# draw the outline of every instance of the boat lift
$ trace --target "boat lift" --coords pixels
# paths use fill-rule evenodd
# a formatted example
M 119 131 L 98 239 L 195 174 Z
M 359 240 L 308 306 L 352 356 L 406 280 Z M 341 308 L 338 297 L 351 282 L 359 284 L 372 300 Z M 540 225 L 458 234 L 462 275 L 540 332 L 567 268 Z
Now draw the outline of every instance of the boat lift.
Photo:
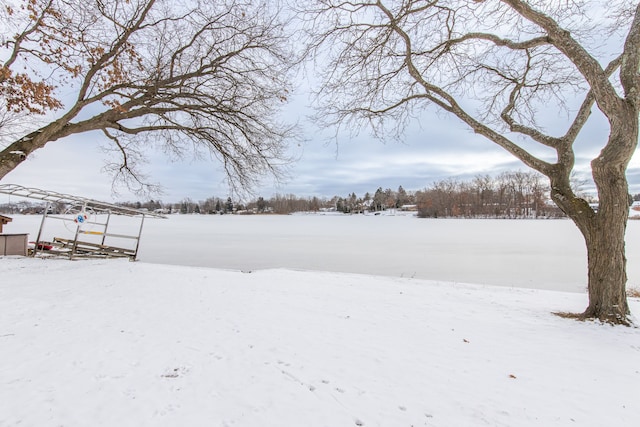
M 38 254 L 45 256 L 65 256 L 70 259 L 77 258 L 102 258 L 123 257 L 135 260 L 137 255 L 144 222 L 146 217 L 167 218 L 163 215 L 138 209 L 130 208 L 86 198 L 44 190 L 29 188 L 13 184 L 0 184 L 0 193 L 21 197 L 39 200 L 47 202 L 43 214 L 38 234 L 31 253 L 34 257 Z M 111 233 L 109 228 L 112 215 L 119 215 L 139 219 L 137 234 Z M 73 234 L 72 238 L 55 237 L 50 241 L 43 241 L 43 230 L 48 220 L 56 220 L 63 221 L 66 229 Z M 58 206 L 63 205 L 67 207 L 66 212 L 62 215 L 53 211 L 52 207 L 54 203 Z M 132 241 L 133 245 L 121 245 L 115 246 L 110 243 L 114 240 L 123 241 Z

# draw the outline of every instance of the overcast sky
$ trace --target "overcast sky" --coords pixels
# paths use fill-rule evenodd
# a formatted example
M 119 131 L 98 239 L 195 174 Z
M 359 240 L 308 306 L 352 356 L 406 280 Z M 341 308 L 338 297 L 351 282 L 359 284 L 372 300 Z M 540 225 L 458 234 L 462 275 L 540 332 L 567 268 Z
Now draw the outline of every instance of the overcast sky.
M 305 134 L 305 142 L 291 145 L 291 155 L 299 159 L 291 165 L 288 179 L 279 185 L 267 177 L 255 192 L 267 198 L 277 193 L 324 197 L 345 196 L 353 192 L 360 196 L 367 192 L 373 193 L 378 187 L 396 189 L 401 185 L 407 190 L 419 190 L 439 180 L 451 177 L 466 180 L 480 174 L 496 175 L 505 170 L 527 170 L 519 161 L 491 142 L 474 134 L 456 119 L 428 110 L 408 128 L 402 142 L 381 142 L 364 132 L 356 136 L 345 134 L 332 141 L 332 130 L 320 129 L 304 119 L 307 112 L 298 103 L 286 113 L 291 120 L 299 119 Z M 106 156 L 99 147 L 107 142 L 99 132 L 93 132 L 74 136 L 48 145 L 4 178 L 2 183 L 10 183 L 105 200 L 136 200 L 136 196 L 121 187 L 119 196 L 112 194 L 111 178 L 102 171 Z M 203 200 L 209 197 L 228 197 L 229 190 L 218 162 L 214 159 L 199 159 L 187 158 L 174 162 L 159 152 L 149 151 L 149 162 L 145 167 L 150 181 L 160 183 L 163 188 L 163 194 L 151 197 L 167 202 L 176 202 L 186 197 L 196 200 Z M 588 162 L 599 150 L 598 145 L 606 139 L 608 130 L 603 118 L 593 117 L 593 122 L 584 131 L 576 147 L 579 171 L 587 173 Z M 636 153 L 628 171 L 632 194 L 640 193 L 640 156 Z
M 420 190 L 436 181 L 451 177 L 466 180 L 480 174 L 496 175 L 505 170 L 527 170 L 520 162 L 490 141 L 474 134 L 455 118 L 437 113 L 435 109 L 429 108 L 407 128 L 403 142 L 380 142 L 365 132 L 355 136 L 344 133 L 337 140 L 327 140 L 334 132 L 329 129 L 320 129 L 305 119 L 311 111 L 305 107 L 308 97 L 301 94 L 284 113 L 288 120 L 300 122 L 305 134 L 305 142 L 291 145 L 291 155 L 299 159 L 291 165 L 289 180 L 277 186 L 272 179 L 266 178 L 256 192 L 267 199 L 277 193 L 324 197 L 345 196 L 353 192 L 360 196 L 367 192 L 373 193 L 379 187 L 396 189 L 401 185 L 407 190 Z M 99 146 L 106 143 L 101 133 L 94 132 L 74 136 L 60 141 L 50 143 L 4 178 L 2 183 L 12 183 L 107 201 L 118 200 L 135 200 L 140 199 L 121 187 L 119 196 L 112 194 L 111 178 L 101 171 L 106 158 Z M 169 202 L 176 202 L 188 197 L 194 200 L 203 200 L 209 197 L 227 198 L 229 191 L 219 164 L 213 159 L 187 159 L 172 161 L 159 152 L 149 151 L 149 162 L 146 166 L 150 181 L 160 183 L 165 193 L 151 198 Z M 579 171 L 588 173 L 588 162 L 599 150 L 608 133 L 606 122 L 595 113 L 591 122 L 584 130 L 576 147 Z M 640 193 L 640 157 L 637 153 L 631 163 L 628 174 L 632 194 Z M 555 118 L 555 126 L 561 126 L 564 118 Z M 7 197 L 0 194 L 0 202 L 6 202 Z

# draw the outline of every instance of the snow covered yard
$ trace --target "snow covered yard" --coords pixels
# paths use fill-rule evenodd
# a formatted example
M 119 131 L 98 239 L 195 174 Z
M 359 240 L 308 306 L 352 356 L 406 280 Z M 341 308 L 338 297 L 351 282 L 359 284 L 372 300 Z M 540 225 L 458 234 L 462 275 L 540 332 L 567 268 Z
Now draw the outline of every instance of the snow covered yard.
M 552 311 L 582 311 L 586 305 L 586 294 L 436 282 L 413 279 L 275 269 L 246 273 L 224 270 L 115 261 L 81 261 L 5 258 L 0 259 L 0 426 L 552 426 L 635 426 L 640 424 L 640 329 L 571 321 L 551 315 Z M 630 300 L 632 312 L 640 314 L 640 300 Z

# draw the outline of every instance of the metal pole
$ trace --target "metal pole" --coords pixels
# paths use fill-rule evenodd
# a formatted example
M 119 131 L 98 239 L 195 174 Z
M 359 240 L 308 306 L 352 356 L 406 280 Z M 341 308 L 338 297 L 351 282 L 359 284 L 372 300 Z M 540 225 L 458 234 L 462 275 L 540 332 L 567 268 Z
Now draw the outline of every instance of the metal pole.
M 142 214 L 142 217 L 139 230 L 138 236 L 136 241 L 136 245 L 135 249 L 134 256 L 133 260 L 136 260 L 141 236 L 142 231 L 145 217 L 145 214 Z
M 51 204 L 48 202 L 45 207 L 45 209 L 43 213 L 43 216 L 36 240 L 34 249 L 33 254 L 33 256 L 35 256 L 37 252 L 40 241 L 41 236 L 45 221 L 49 208 Z
M 107 232 L 108 228 L 108 225 L 110 220 L 111 210 L 108 210 L 108 216 L 105 224 L 104 225 L 103 235 L 101 243 L 101 245 L 104 245 Z
M 71 260 L 77 249 L 77 242 L 80 229 L 82 223 L 79 221 L 77 221 L 77 225 L 75 234 L 74 241 L 69 257 Z M 80 213 L 76 214 L 76 220 L 79 214 L 84 214 L 86 211 L 86 201 L 82 206 Z

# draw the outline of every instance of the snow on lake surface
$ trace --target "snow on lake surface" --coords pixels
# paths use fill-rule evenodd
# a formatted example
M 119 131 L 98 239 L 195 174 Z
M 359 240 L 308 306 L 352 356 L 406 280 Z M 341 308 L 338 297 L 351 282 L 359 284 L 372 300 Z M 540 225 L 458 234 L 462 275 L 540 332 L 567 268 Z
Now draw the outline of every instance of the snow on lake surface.
M 569 320 L 552 315 L 551 311 L 583 311 L 587 295 L 577 293 L 435 282 L 408 278 L 271 269 L 244 273 L 237 271 L 110 260 L 69 260 L 0 257 L 0 426 L 131 427 L 197 426 L 236 427 L 391 427 L 576 426 L 640 426 L 640 329 Z M 189 230 L 195 220 L 206 224 L 233 224 L 246 218 L 174 218 L 164 223 Z M 387 258 L 404 245 L 384 231 Z M 296 229 L 309 221 L 292 217 L 290 233 L 280 238 L 298 240 Z M 360 220 L 345 217 L 341 231 L 351 230 Z M 404 220 L 380 218 L 377 224 L 404 224 Z M 631 312 L 640 313 L 640 300 L 630 299 Z M 448 222 L 415 222 L 438 229 Z M 547 224 L 562 232 L 562 221 Z M 249 218 L 245 225 L 263 223 Z M 529 254 L 539 269 L 542 262 Z
M 355 273 L 517 287 L 584 292 L 586 285 L 586 251 L 583 239 L 575 225 L 569 220 L 502 220 L 420 219 L 413 216 L 336 215 L 300 214 L 284 216 L 272 215 L 248 216 L 226 215 L 171 215 L 166 219 L 149 219 L 145 221 L 138 259 L 144 262 L 209 267 L 246 271 L 277 268 Z M 640 287 L 640 221 L 629 221 L 627 229 L 627 250 L 629 287 Z M 15 216 L 6 232 L 29 232 L 31 241 L 36 239 L 41 216 Z M 62 233 L 71 234 L 58 222 L 47 220 L 44 239 L 52 239 Z

